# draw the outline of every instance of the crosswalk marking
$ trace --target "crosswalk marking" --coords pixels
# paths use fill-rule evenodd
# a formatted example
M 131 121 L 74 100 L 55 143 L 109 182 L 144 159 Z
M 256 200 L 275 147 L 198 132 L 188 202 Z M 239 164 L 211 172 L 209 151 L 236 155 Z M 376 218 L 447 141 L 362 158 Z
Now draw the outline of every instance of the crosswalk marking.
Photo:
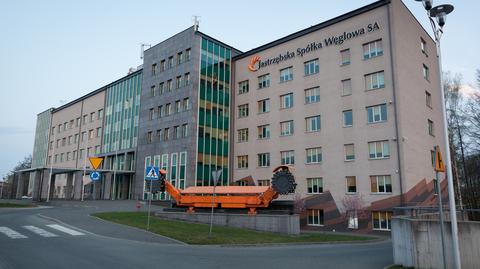
M 28 237 L 13 230 L 7 227 L 2 227 L 4 226 L 0 227 L 0 233 L 2 233 L 9 237 L 9 238 L 13 239 L 17 239 L 28 238 Z
M 49 227 L 65 233 L 69 234 L 73 236 L 84 235 L 83 233 L 65 227 L 57 224 L 49 224 L 51 225 L 46 225 Z
M 57 235 L 43 229 L 39 228 L 35 226 L 27 225 L 22 227 L 24 228 L 43 237 L 57 237 Z

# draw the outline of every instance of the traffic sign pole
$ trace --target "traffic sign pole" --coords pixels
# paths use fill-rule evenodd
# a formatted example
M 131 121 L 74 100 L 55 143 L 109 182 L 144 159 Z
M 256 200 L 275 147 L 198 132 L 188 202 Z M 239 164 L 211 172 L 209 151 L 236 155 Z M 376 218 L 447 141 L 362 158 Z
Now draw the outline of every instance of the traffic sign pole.
M 446 260 L 445 249 L 445 243 L 444 222 L 444 218 L 443 205 L 442 198 L 441 185 L 439 179 L 439 170 L 444 170 L 443 164 L 440 151 L 439 146 L 435 146 L 435 172 L 436 176 L 435 185 L 438 197 L 439 210 L 440 222 L 441 240 L 442 246 L 443 268 L 446 269 L 446 264 L 447 264 Z
M 151 207 L 152 195 L 153 197 L 152 192 L 152 187 L 153 183 L 151 179 L 150 181 L 150 185 L 149 202 L 148 208 L 147 223 L 147 231 L 149 231 L 150 225 L 150 213 Z
M 149 180 L 150 182 L 150 196 L 148 200 L 147 221 L 147 231 L 149 230 L 150 226 L 150 216 L 151 206 L 152 196 L 153 180 L 159 180 L 159 168 L 154 166 L 148 166 L 147 168 L 146 166 L 145 176 L 145 180 Z

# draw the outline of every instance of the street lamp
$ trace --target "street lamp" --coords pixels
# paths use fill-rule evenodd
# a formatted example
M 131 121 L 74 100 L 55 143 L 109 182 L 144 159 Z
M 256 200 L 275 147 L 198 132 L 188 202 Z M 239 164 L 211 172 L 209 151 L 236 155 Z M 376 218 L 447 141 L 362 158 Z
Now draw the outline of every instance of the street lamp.
M 438 63 L 439 65 L 440 89 L 442 105 L 443 123 L 443 127 L 445 143 L 445 155 L 448 187 L 448 191 L 452 237 L 454 268 L 460 269 L 461 265 L 458 240 L 458 232 L 456 210 L 454 189 L 450 153 L 450 148 L 448 136 L 448 130 L 447 117 L 445 105 L 445 94 L 443 84 L 441 62 L 441 53 L 440 40 L 443 33 L 443 28 L 446 21 L 446 16 L 454 10 L 454 5 L 446 4 L 433 7 L 433 0 L 416 0 L 414 1 L 422 2 L 427 14 L 434 34 L 437 52 Z M 436 22 L 435 24 L 434 18 Z

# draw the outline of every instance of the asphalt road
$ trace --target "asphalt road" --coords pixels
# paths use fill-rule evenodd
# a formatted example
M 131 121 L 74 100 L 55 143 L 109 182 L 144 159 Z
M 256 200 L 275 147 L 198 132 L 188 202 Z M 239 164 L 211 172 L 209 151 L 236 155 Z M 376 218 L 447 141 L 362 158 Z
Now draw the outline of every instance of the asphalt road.
M 168 238 L 155 235 L 141 230 L 103 221 L 89 216 L 91 212 L 136 210 L 134 201 L 112 201 L 93 202 L 53 202 L 49 208 L 21 209 L 0 209 L 0 269 L 45 268 L 93 269 L 100 268 L 173 268 L 177 269 L 188 268 L 251 268 L 292 268 L 296 269 L 307 268 L 382 268 L 393 263 L 391 241 L 367 243 L 345 244 L 291 245 L 275 246 L 235 247 L 209 246 L 189 246 Z

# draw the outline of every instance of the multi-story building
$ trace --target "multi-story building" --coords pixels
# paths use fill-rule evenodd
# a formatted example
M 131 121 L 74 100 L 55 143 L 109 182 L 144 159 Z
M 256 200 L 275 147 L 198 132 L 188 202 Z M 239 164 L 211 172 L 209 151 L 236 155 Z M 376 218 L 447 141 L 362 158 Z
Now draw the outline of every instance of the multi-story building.
M 213 184 L 211 171 L 222 170 L 222 184 L 228 184 L 229 166 L 228 156 L 229 152 L 229 126 L 231 58 L 239 53 L 237 50 L 197 30 L 195 26 L 187 29 L 152 47 L 144 52 L 144 69 L 141 100 L 136 173 L 136 198 L 144 197 L 148 191 L 144 179 L 146 166 L 154 165 L 169 171 L 168 178 L 176 186 L 183 189 L 188 186 Z M 167 197 L 154 195 L 154 199 L 163 199 Z
M 434 146 L 443 144 L 442 124 L 438 64 L 435 52 L 435 43 L 401 1 L 382 0 L 274 41 L 234 57 L 234 113 L 232 153 L 232 178 L 237 180 L 251 177 L 259 185 L 268 184 L 273 170 L 277 165 L 291 165 L 298 185 L 296 192 L 304 199 L 307 210 L 302 216 L 302 225 L 347 228 L 342 213 L 354 209 L 354 213 L 350 216 L 350 228 L 358 225 L 357 210 L 367 208 L 370 215 L 359 226 L 382 230 L 389 230 L 392 206 L 425 201 L 418 195 L 432 192 L 426 186 L 434 177 L 431 152 Z M 353 204 L 362 208 L 349 208 Z

